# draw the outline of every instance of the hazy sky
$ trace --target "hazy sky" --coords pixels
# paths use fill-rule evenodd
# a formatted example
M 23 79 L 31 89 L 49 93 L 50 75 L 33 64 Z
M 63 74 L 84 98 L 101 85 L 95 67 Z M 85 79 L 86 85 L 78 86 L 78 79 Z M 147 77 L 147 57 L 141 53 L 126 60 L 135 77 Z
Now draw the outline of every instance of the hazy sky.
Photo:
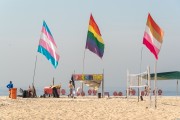
M 156 22 L 164 31 L 164 39 L 161 50 L 159 54 L 159 59 L 157 65 L 157 72 L 180 70 L 180 57 L 179 53 L 180 49 L 180 0 L 98 0 L 94 1 L 90 0 L 36 0 L 0 0 L 0 38 L 1 42 L 0 46 L 1 50 L 0 68 L 1 72 L 0 77 L 0 89 L 5 87 L 7 83 L 12 80 L 16 88 L 22 87 L 27 88 L 31 83 L 32 85 L 36 54 L 37 56 L 37 63 L 35 79 L 35 85 L 41 89 L 45 86 L 52 84 L 52 78 L 55 77 L 55 84 L 61 83 L 63 88 L 67 88 L 67 85 L 72 73 L 82 73 L 83 69 L 83 60 L 89 21 L 90 14 L 92 13 L 96 22 L 100 29 L 105 45 L 105 49 L 103 59 L 101 59 L 96 55 L 88 50 L 85 53 L 85 73 L 102 73 L 104 68 L 105 78 L 105 90 L 114 87 L 121 89 L 126 86 L 126 72 L 128 68 L 131 73 L 140 73 L 140 67 L 141 49 L 143 46 L 142 59 L 142 70 L 143 72 L 146 68 L 149 64 L 152 73 L 154 69 L 155 58 L 150 52 L 142 43 L 143 36 L 145 29 L 148 14 L 149 12 Z M 47 59 L 41 54 L 37 52 L 38 45 L 40 37 L 43 20 L 45 20 L 54 38 L 59 50 L 60 60 L 56 70 Z

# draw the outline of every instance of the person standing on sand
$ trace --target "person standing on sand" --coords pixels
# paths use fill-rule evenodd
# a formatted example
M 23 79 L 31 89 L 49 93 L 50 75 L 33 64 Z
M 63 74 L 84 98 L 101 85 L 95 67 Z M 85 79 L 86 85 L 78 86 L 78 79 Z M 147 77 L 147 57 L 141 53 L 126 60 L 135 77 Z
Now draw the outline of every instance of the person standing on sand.
M 72 75 L 71 79 L 73 87 L 72 93 L 74 98 L 76 92 L 75 91 L 75 82 L 73 77 Z
M 72 81 L 71 79 L 69 82 L 68 88 L 69 87 L 70 92 L 68 96 L 69 97 L 73 97 L 73 92 L 72 94 L 73 90 L 73 86 Z
M 10 83 L 6 86 L 9 90 L 9 98 L 11 95 L 11 91 L 10 91 L 12 87 L 13 89 L 13 84 L 11 80 Z

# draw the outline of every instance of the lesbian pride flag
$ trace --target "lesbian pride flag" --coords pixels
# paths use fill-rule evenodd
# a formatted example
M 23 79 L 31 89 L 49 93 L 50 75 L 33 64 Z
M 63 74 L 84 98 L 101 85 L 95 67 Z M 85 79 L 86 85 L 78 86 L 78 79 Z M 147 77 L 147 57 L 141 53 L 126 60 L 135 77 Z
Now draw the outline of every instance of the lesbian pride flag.
M 57 67 L 59 59 L 60 58 L 57 52 L 57 46 L 51 33 L 45 21 L 43 21 L 43 27 L 42 25 L 41 35 L 38 48 L 38 52 L 42 54 L 51 62 L 55 69 Z
M 146 28 L 144 34 L 143 40 L 143 44 L 146 45 L 146 46 L 154 55 L 156 59 L 157 61 L 158 59 L 158 55 L 160 51 L 163 40 L 163 37 L 164 33 L 162 29 L 157 25 L 149 13 L 148 15 L 148 20 L 147 18 Z
M 104 42 L 101 36 L 101 34 L 99 28 L 96 23 L 92 15 L 93 14 L 91 14 L 89 22 L 88 32 L 87 37 L 86 46 L 85 48 L 90 50 L 92 52 L 96 54 L 101 58 L 103 57 L 104 51 Z

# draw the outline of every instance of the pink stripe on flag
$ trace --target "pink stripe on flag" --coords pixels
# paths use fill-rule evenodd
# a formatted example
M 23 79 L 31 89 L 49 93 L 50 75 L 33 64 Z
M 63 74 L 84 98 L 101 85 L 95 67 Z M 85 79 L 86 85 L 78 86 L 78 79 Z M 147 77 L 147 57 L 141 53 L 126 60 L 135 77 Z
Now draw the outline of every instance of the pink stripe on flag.
M 41 32 L 45 34 L 47 37 L 54 45 L 54 46 L 58 47 L 57 46 L 53 38 L 46 30 L 46 28 L 42 27 L 42 28 Z
M 57 51 L 53 51 L 53 49 L 48 45 L 50 44 L 48 44 L 42 39 L 40 39 L 39 44 L 41 46 L 47 50 L 56 61 L 59 61 L 60 56 L 55 52 Z
M 147 40 L 144 36 L 143 40 L 143 44 L 146 45 L 146 46 L 154 55 L 156 59 L 158 59 L 158 55 L 159 51 L 154 45 L 153 47 L 153 44 L 148 41 L 150 40 Z
M 153 43 L 151 38 L 148 33 L 145 32 L 144 34 L 144 38 L 153 46 L 155 51 L 158 56 L 160 49 L 156 47 L 157 46 Z

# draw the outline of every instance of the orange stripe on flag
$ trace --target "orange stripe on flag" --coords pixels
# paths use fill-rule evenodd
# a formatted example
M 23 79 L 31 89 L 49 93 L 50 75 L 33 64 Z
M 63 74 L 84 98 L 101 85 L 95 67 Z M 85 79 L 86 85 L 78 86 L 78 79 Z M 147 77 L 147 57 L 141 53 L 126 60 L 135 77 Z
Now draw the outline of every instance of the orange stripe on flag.
M 147 27 L 150 29 L 151 33 L 156 40 L 161 43 L 163 42 L 163 37 L 158 34 L 149 21 L 147 21 Z
M 153 36 L 160 42 L 162 43 L 163 39 L 164 32 L 163 31 L 155 22 L 149 13 L 148 16 L 147 24 L 151 31 Z
M 101 35 L 99 28 L 96 23 L 92 15 L 92 13 L 90 17 L 89 25 L 93 27 L 94 30 L 100 37 Z

